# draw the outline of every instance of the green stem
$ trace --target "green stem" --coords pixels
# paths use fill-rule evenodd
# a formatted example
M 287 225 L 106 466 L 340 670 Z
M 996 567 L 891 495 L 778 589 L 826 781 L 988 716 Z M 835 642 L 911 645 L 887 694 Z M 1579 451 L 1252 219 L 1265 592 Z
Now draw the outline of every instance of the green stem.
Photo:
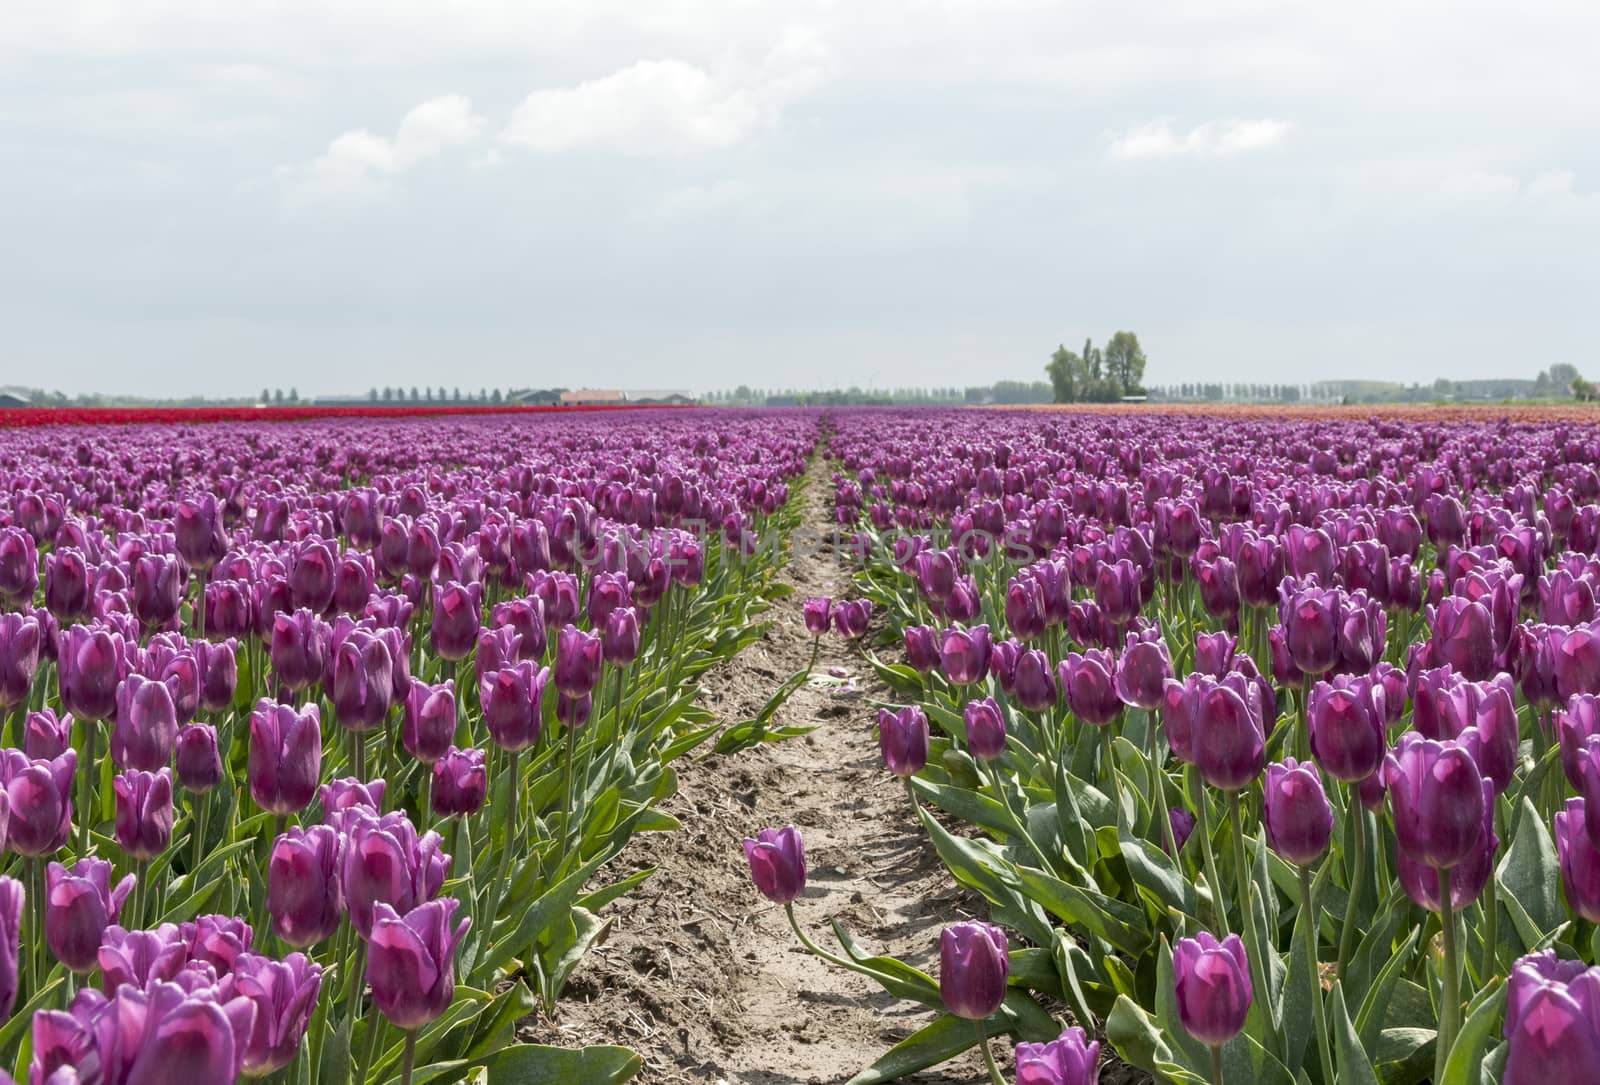
M 85 721 L 85 758 L 79 769 L 82 778 L 81 809 L 79 813 L 78 852 L 80 858 L 87 855 L 91 823 L 95 820 L 95 783 L 99 770 L 97 761 L 98 721 Z
M 1155 714 L 1152 710 L 1146 714 L 1148 749 L 1152 792 L 1153 812 L 1166 842 L 1167 851 L 1175 866 L 1183 870 L 1166 802 L 1165 781 L 1165 770 L 1159 755 L 1159 741 Z
M 473 962 L 473 971 L 482 959 L 491 938 L 503 890 L 506 884 L 509 870 L 511 853 L 514 849 L 517 829 L 517 814 L 521 796 L 518 777 L 520 750 L 511 750 L 506 772 L 507 792 L 506 816 L 509 820 L 503 840 L 497 874 L 489 889 L 488 906 L 482 917 L 483 929 L 479 936 Z
M 1244 838 L 1239 791 L 1228 791 L 1228 809 L 1236 864 L 1237 886 L 1245 944 L 1254 976 L 1255 989 L 1268 997 L 1262 1006 L 1268 1050 L 1278 1049 L 1277 1033 L 1270 1006 L 1270 993 L 1272 989 L 1268 984 L 1264 958 L 1253 916 L 1253 904 L 1256 887 L 1250 872 Z
M 144 925 L 144 918 L 146 902 L 148 894 L 148 860 L 139 860 L 136 864 L 136 883 L 134 905 L 134 929 L 142 929 Z
M 809 676 L 814 670 L 815 666 L 820 650 L 820 637 L 814 637 L 811 651 L 806 672 Z
M 197 871 L 203 858 L 208 806 L 205 794 L 196 794 L 191 797 L 192 814 L 194 821 L 193 857 L 190 869 L 191 874 Z
M 1122 807 L 1120 783 L 1116 771 L 1113 745 L 1114 741 L 1113 728 L 1114 724 L 1107 724 L 1101 730 L 1103 745 L 1103 766 L 1106 776 L 1110 798 L 1112 799 L 1118 827 L 1121 826 L 1123 811 Z
M 404 1049 L 401 1078 L 401 1085 L 411 1085 L 415 1060 L 416 1030 L 407 1030 Z
M 427 831 L 431 817 L 431 792 L 433 772 L 431 764 L 423 763 L 420 786 L 417 825 L 419 833 Z
M 563 767 L 563 804 L 561 849 L 562 865 L 564 866 L 570 841 L 573 806 L 573 783 L 576 740 L 576 728 L 570 724 L 565 726 L 565 739 L 566 755 Z
M 974 1022 L 977 1031 L 978 1041 L 978 1046 L 982 1052 L 992 1085 L 1005 1085 L 1004 1080 L 996 1063 L 989 1045 L 984 1021 Z
M 833 965 L 852 971 L 862 971 L 861 966 L 831 953 L 815 944 L 806 934 L 798 923 L 791 902 L 784 905 L 786 915 L 794 932 L 804 948 L 809 952 Z M 876 974 L 869 971 L 865 974 Z
M 1443 1070 L 1454 1042 L 1459 1023 L 1460 1005 L 1458 954 L 1449 867 L 1436 869 L 1445 961 L 1443 981 L 1443 993 L 1437 1040 L 1435 1081 L 1442 1080 Z
M 1222 1050 L 1220 1046 L 1211 1046 L 1211 1060 L 1212 1068 L 1211 1073 L 1212 1085 L 1223 1085 Z
M 1365 886 L 1367 839 L 1366 811 L 1360 800 L 1359 784 L 1350 784 L 1349 789 L 1350 804 L 1348 809 L 1356 822 L 1356 832 L 1352 850 L 1352 868 L 1349 886 L 1349 890 L 1337 953 L 1337 967 L 1339 976 L 1344 979 L 1353 946 L 1357 912 Z
M 1499 970 L 1498 957 L 1497 922 L 1498 905 L 1497 900 L 1497 876 L 1492 864 L 1483 895 L 1484 925 L 1482 934 L 1483 942 L 1483 976 L 1486 978 L 1497 975 Z M 1494 816 L 1498 822 L 1499 812 L 1497 808 Z
M 384 1028 L 386 1020 L 380 1013 L 374 1012 L 370 1016 L 366 1042 L 356 1079 L 356 1085 L 366 1085 L 369 1079 L 370 1069 L 378 1044 L 378 1037 Z
M 1309 867 L 1301 866 L 1299 872 L 1307 957 L 1309 968 L 1308 980 L 1311 990 L 1311 1002 L 1314 1018 L 1313 1023 L 1321 1061 L 1324 1085 L 1337 1085 L 1323 1004 L 1318 957 L 1318 915 L 1314 903 L 1313 885 Z
M 366 983 L 365 978 L 366 962 L 368 947 L 357 931 L 357 952 L 355 965 L 350 977 L 347 998 L 347 1021 L 353 1023 L 360 1012 L 361 998 Z
M 1216 862 L 1210 829 L 1207 798 L 1202 788 L 1196 797 L 1197 829 L 1201 839 L 1203 860 L 1206 880 L 1210 888 L 1217 925 L 1225 934 L 1231 932 Z
M 40 860 L 36 858 L 25 859 L 27 886 L 27 906 L 29 913 L 29 924 L 28 937 L 22 945 L 25 956 L 27 987 L 30 997 L 38 991 L 40 977 L 38 955 L 39 947 L 45 943 L 43 895 L 40 886 Z

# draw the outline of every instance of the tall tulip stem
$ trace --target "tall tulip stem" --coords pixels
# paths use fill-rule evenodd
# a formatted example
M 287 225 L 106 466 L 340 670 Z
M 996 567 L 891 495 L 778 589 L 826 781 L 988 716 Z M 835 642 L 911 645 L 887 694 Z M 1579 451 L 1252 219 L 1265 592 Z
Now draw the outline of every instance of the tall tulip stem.
M 1226 906 L 1215 857 L 1209 822 L 1208 803 L 1202 788 L 1196 797 L 1197 830 L 1200 836 L 1205 874 L 1211 893 L 1213 906 L 1218 926 L 1226 932 L 1229 928 Z
M 85 755 L 79 770 L 82 777 L 82 791 L 78 830 L 78 851 L 80 859 L 87 855 L 91 824 L 95 819 L 95 783 L 99 770 L 97 758 L 98 722 L 88 719 L 85 723 Z
M 1308 980 L 1310 986 L 1314 1029 L 1319 1051 L 1325 1085 L 1332 1085 L 1336 1082 L 1326 1019 L 1324 1012 L 1318 956 L 1318 914 L 1315 908 L 1312 876 L 1308 866 L 1300 866 L 1299 873 L 1307 957 L 1309 967 Z
M 1235 859 L 1238 894 L 1244 937 L 1256 990 L 1268 996 L 1268 1003 L 1262 1006 L 1262 1013 L 1269 1050 L 1277 1049 L 1278 1042 L 1275 1024 L 1272 1018 L 1269 993 L 1272 989 L 1268 984 L 1264 957 L 1253 915 L 1253 906 L 1256 887 L 1250 873 L 1238 790 L 1228 791 L 1228 807 Z
M 834 966 L 866 976 L 881 984 L 893 982 L 891 978 L 873 968 L 838 956 L 822 948 L 809 938 L 799 924 L 794 913 L 792 902 L 784 904 L 785 913 L 792 929 L 804 948 L 813 955 Z
M 1350 784 L 1348 809 L 1356 824 L 1356 831 L 1351 855 L 1352 863 L 1348 895 L 1337 953 L 1337 967 L 1339 975 L 1343 978 L 1354 946 L 1354 936 L 1360 900 L 1365 888 L 1367 837 L 1366 811 L 1360 799 L 1358 784 Z
M 989 1044 L 984 1021 L 974 1021 L 978 1038 L 978 1046 L 982 1052 L 984 1060 L 992 1085 L 1005 1085 L 1004 1079 L 995 1061 Z
M 1450 868 L 1437 868 L 1437 875 L 1443 945 L 1445 958 L 1442 1001 L 1437 1039 L 1435 1080 L 1440 1080 L 1459 1026 L 1460 1003 L 1458 949 L 1455 928 L 1456 924 L 1451 891 Z
M 406 1032 L 406 1036 L 403 1057 L 401 1079 L 401 1085 L 412 1085 L 415 1058 L 416 1036 L 416 1031 L 413 1029 Z
M 380 1013 L 374 1012 L 370 1014 L 366 1043 L 355 1080 L 355 1085 L 366 1085 L 369 1079 L 371 1065 L 377 1049 L 379 1035 L 383 1031 L 386 1020 Z
M 1222 1050 L 1220 1046 L 1214 1044 L 1211 1048 L 1211 1061 L 1212 1065 L 1211 1074 L 1212 1085 L 1223 1085 Z

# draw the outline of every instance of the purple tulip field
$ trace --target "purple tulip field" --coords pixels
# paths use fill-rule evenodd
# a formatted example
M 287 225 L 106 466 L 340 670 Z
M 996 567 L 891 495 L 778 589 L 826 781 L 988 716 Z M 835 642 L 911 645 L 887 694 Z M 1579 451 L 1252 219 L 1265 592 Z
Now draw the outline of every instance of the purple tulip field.
M 677 828 L 659 805 L 677 788 L 673 762 L 706 743 L 726 753 L 770 737 L 758 723 L 723 730 L 694 700 L 695 678 L 759 636 L 777 557 L 762 541 L 787 532 L 786 482 L 803 471 L 818 428 L 815 417 L 661 413 L 0 430 L 0 747 L 0 1080 L 155 1085 L 227 1083 L 245 1077 L 291 1082 L 620 1082 L 634 1075 L 639 1059 L 621 1046 L 562 1050 L 516 1042 L 517 1023 L 553 1003 L 604 926 L 595 914 L 644 878 L 607 879 L 605 866 L 635 835 Z
M 1600 1082 L 1600 558 L 1600 429 L 1584 422 L 1117 414 L 844 412 L 831 419 L 832 507 L 859 564 L 857 600 L 810 599 L 805 618 L 815 635 L 851 637 L 893 696 L 875 720 L 885 771 L 904 786 L 930 847 L 988 915 L 940 931 L 937 974 L 873 952 L 835 924 L 836 950 L 808 922 L 805 846 L 794 828 L 768 830 L 744 843 L 755 886 L 785 908 L 805 949 L 937 1015 L 852 1079 L 859 1085 L 910 1075 L 978 1046 L 995 1085 L 1086 1085 L 1115 1064 L 1117 1079 L 1238 1085 Z
M 687 411 L 0 428 L 0 1078 L 42 1085 L 449 1082 L 604 1085 L 652 1077 L 624 1035 L 591 1045 L 547 1043 L 579 973 L 607 942 L 615 909 L 648 889 L 653 869 L 623 859 L 684 828 L 684 782 L 839 728 L 877 744 L 877 778 L 964 914 L 928 927 L 918 960 L 885 951 L 838 920 L 826 877 L 852 859 L 755 821 L 695 862 L 727 873 L 748 908 L 782 921 L 797 955 L 918 1016 L 906 1036 L 871 1048 L 849 1082 L 867 1085 L 964 1066 L 998 1084 L 1467 1085 L 1600 1083 L 1600 429 L 1581 418 L 1293 416 L 942 410 Z M 754 719 L 729 718 L 704 704 L 701 681 L 740 661 L 780 623 L 801 631 L 811 657 L 766 680 Z M 856 661 L 875 691 L 840 714 L 795 719 L 792 696 L 840 681 L 816 666 L 821 650 Z M 841 591 L 806 599 L 790 573 L 803 533 L 825 527 Z

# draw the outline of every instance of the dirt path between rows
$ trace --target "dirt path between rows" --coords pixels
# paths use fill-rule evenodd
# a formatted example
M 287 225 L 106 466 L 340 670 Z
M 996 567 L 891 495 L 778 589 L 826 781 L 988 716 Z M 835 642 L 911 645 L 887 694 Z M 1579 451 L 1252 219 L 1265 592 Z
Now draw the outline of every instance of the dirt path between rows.
M 781 911 L 752 887 L 740 840 L 762 828 L 794 823 L 806 839 L 810 887 L 795 911 L 813 938 L 831 945 L 828 920 L 836 918 L 869 950 L 887 952 L 936 973 L 938 931 L 947 923 L 970 917 L 973 905 L 940 864 L 902 789 L 883 772 L 873 733 L 871 699 L 890 697 L 845 643 L 832 636 L 823 639 L 816 675 L 843 668 L 848 682 L 819 680 L 798 690 L 776 716 L 775 724 L 816 726 L 809 735 L 727 757 L 680 763 L 681 791 L 665 808 L 684 823 L 682 832 L 638 837 L 611 871 L 615 877 L 652 864 L 657 872 L 639 890 L 606 910 L 614 921 L 611 936 L 576 970 L 554 1020 L 540 1019 L 530 1040 L 567 1046 L 597 1043 L 625 1044 L 643 1055 L 642 1085 L 710 1082 L 731 1085 L 833 1085 L 844 1082 L 930 1018 L 929 1012 L 886 995 L 872 982 L 823 963 L 800 949 Z M 753 717 L 784 678 L 804 667 L 811 650 L 800 607 L 809 595 L 851 596 L 850 570 L 824 546 L 819 554 L 798 554 L 781 576 L 796 589 L 763 617 L 771 624 L 765 639 L 705 678 L 701 700 L 728 724 Z M 826 540 L 832 538 L 830 471 L 818 456 L 799 495 L 805 526 Z M 975 1053 L 905 1081 L 930 1085 L 971 1085 L 988 1080 Z

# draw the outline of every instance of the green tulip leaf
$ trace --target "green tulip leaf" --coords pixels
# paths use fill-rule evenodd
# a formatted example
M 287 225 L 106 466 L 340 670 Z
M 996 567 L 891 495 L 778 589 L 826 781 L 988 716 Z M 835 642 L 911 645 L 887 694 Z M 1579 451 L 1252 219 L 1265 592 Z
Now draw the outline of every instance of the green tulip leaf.
M 485 1061 L 489 1085 L 547 1085 L 556 1081 L 566 1085 L 619 1085 L 632 1079 L 643 1064 L 640 1056 L 624 1047 L 594 1046 L 578 1049 L 566 1049 L 526 1044 L 520 1044 L 505 1048 Z

